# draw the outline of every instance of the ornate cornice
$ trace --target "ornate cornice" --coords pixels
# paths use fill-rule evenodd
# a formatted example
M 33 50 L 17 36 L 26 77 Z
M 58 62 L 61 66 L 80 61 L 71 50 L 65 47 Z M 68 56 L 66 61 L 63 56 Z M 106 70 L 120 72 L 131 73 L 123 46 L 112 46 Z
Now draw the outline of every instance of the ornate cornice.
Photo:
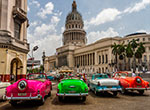
M 1 29 L 0 34 L 0 48 L 6 48 L 11 49 L 17 51 L 23 52 L 24 53 L 28 53 L 29 51 L 29 44 L 18 39 L 11 37 L 11 33 L 8 31 L 2 31 Z

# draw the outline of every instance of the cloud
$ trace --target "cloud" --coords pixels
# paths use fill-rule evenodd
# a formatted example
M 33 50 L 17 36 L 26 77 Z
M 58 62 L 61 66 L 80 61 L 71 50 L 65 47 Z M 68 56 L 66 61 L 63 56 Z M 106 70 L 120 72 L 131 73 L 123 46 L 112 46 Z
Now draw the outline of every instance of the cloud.
M 28 13 L 30 10 L 29 5 L 27 8 Z
M 37 45 L 39 47 L 37 51 L 34 52 L 34 57 L 37 59 L 42 59 L 42 52 L 45 51 L 46 52 L 46 56 L 54 55 L 56 51 L 56 48 L 60 46 L 61 42 L 61 35 L 51 34 L 53 35 L 48 35 L 44 38 L 39 40 L 37 40 L 32 43 L 31 42 L 30 49 L 31 49 L 35 46 Z
M 32 4 L 38 6 L 36 7 L 40 7 L 40 3 L 38 1 L 34 0 L 32 0 Z
M 56 30 L 55 25 L 51 24 L 43 24 L 45 23 L 41 24 L 40 26 L 35 27 L 34 31 L 33 32 L 33 36 L 35 37 L 34 40 L 36 40 L 43 39 L 46 35 L 51 34 L 56 32 Z
M 61 27 L 61 32 L 62 34 L 65 30 L 65 27 L 63 27 L 65 26 Z
M 40 7 L 41 6 L 39 2 L 36 0 L 31 0 L 29 3 L 29 5 L 34 5 L 32 6 Z
M 119 36 L 119 33 L 115 31 L 114 30 L 112 27 L 110 27 L 105 31 L 104 31 L 90 32 L 87 36 L 88 40 L 88 44 L 95 42 L 98 40 L 103 39 L 101 38 L 112 37 Z
M 53 13 L 54 5 L 52 2 L 48 2 L 45 6 L 45 7 L 40 9 L 40 10 L 41 11 L 36 14 L 43 19 L 47 18 L 47 16 L 45 16 Z
M 35 21 L 30 23 L 30 27 L 32 27 L 32 28 L 38 25 L 38 21 Z
M 137 31 L 136 32 L 142 33 L 140 32 L 144 32 L 148 34 L 150 33 L 150 30 L 147 30 L 141 29 Z
M 117 19 L 118 16 L 121 12 L 118 10 L 114 8 L 107 8 L 109 9 L 105 9 L 100 12 L 97 16 L 92 18 L 89 23 L 90 24 L 94 25 L 98 25 L 111 21 L 115 21 L 113 20 Z
M 61 19 L 56 16 L 52 16 L 51 21 L 51 23 L 57 25 L 60 20 Z
M 142 0 L 142 1 L 134 4 L 133 6 L 129 7 L 123 11 L 125 12 L 123 13 L 128 13 L 137 12 L 141 10 L 146 8 L 146 6 L 150 5 L 150 0 Z
M 34 53 L 34 57 L 37 59 L 41 59 L 42 55 L 42 52 L 45 51 L 46 51 L 46 55 L 52 55 L 56 52 L 56 48 L 60 46 L 61 44 L 62 38 L 61 34 L 57 34 L 57 30 L 56 28 L 58 24 L 60 21 L 60 14 L 57 14 L 57 16 L 55 15 L 51 16 L 51 18 L 48 24 L 44 23 L 40 22 L 42 21 L 37 21 L 31 22 L 30 28 L 28 30 L 28 34 L 27 32 L 28 39 L 30 43 L 30 49 L 31 51 L 33 47 L 37 45 L 39 47 L 37 51 L 35 52 Z
M 117 19 L 119 19 L 126 13 L 130 13 L 137 12 L 141 10 L 146 8 L 146 6 L 150 5 L 150 0 L 141 0 L 143 1 L 134 4 L 134 5 L 127 8 L 122 11 L 117 10 L 119 9 L 113 8 L 103 9 L 102 11 L 98 13 L 96 17 L 91 18 L 90 20 L 86 20 L 85 22 L 85 26 L 84 29 L 87 30 L 91 25 L 95 25 L 95 26 L 103 24 L 109 22 L 113 21 Z

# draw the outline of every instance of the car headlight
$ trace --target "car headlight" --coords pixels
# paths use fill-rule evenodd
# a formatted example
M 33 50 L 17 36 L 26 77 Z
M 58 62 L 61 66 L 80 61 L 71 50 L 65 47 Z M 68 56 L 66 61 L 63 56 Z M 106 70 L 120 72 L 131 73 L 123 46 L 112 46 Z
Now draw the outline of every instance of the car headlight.
M 141 79 L 137 78 L 136 77 L 136 82 L 140 84 L 141 83 Z
M 27 82 L 23 80 L 18 83 L 18 87 L 20 90 L 24 90 L 26 88 L 27 84 Z

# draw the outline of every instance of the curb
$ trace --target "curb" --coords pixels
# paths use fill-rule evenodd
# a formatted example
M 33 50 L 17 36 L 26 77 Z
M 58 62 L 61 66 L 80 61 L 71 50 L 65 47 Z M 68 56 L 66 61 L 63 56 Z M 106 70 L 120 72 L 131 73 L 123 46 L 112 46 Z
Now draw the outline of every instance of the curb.
M 0 98 L 0 102 L 4 102 L 8 100 L 4 100 L 3 96 L 4 98 L 4 96 L 3 94 Z
M 0 87 L 0 89 L 7 88 L 7 86 L 3 87 Z

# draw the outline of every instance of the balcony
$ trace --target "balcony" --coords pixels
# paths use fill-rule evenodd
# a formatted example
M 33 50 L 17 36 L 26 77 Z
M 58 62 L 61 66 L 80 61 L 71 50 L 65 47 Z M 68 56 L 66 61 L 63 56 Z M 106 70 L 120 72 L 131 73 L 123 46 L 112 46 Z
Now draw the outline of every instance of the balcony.
M 18 7 L 14 6 L 13 9 L 13 17 L 15 18 L 19 18 L 20 19 L 22 23 L 26 21 L 27 19 L 27 13 L 25 11 Z

